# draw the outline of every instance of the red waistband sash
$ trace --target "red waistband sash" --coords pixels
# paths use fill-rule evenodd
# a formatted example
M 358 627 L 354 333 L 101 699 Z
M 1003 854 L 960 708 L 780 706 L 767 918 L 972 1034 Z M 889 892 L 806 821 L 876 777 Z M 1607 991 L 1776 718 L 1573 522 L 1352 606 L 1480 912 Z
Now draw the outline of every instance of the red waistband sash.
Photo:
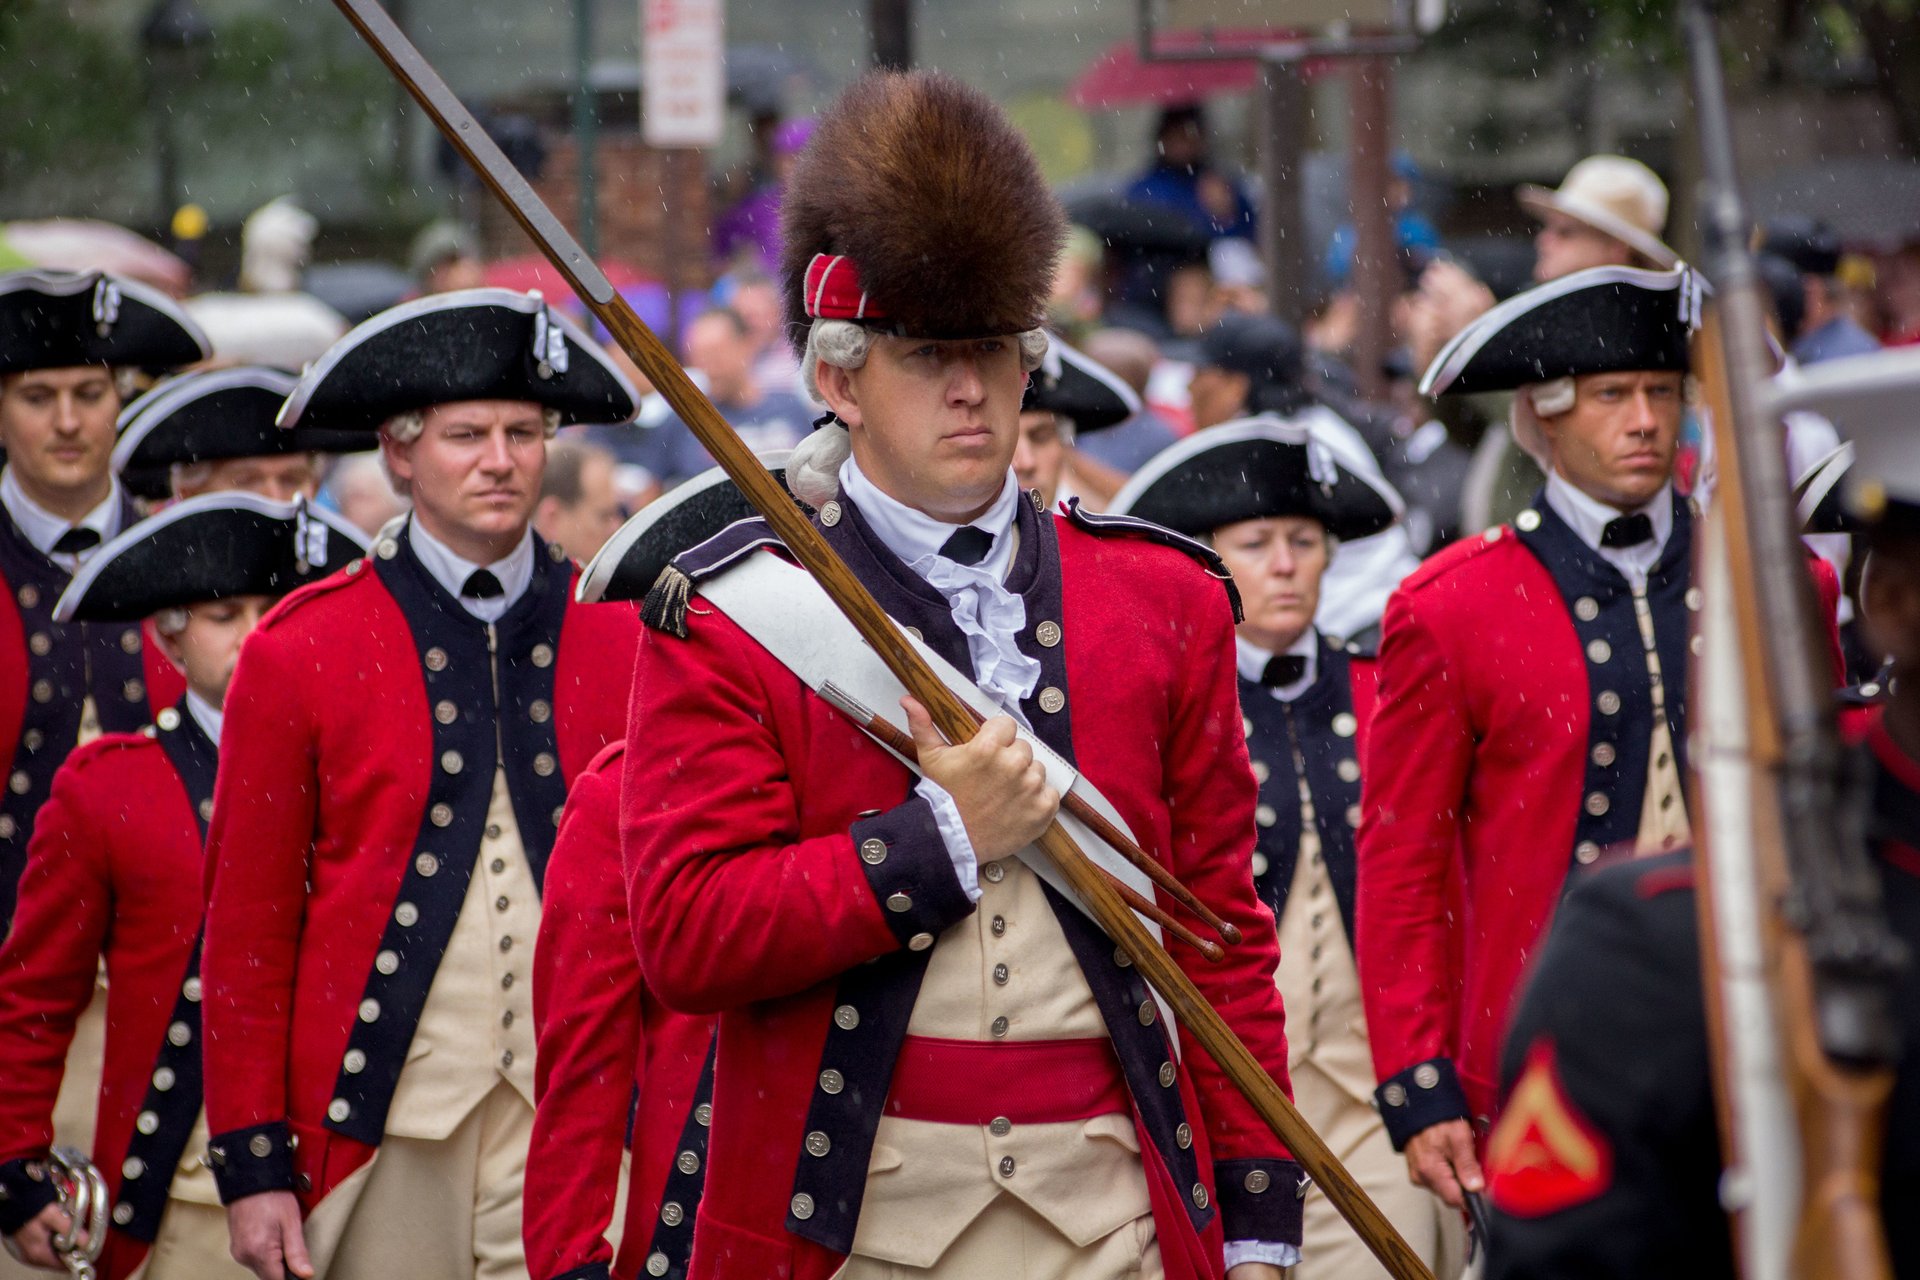
M 987 1125 L 999 1117 L 1018 1124 L 1066 1122 L 1132 1111 L 1123 1071 L 1108 1037 L 1050 1041 L 986 1042 L 907 1036 L 897 1060 L 884 1112 L 900 1118 L 963 1125 Z

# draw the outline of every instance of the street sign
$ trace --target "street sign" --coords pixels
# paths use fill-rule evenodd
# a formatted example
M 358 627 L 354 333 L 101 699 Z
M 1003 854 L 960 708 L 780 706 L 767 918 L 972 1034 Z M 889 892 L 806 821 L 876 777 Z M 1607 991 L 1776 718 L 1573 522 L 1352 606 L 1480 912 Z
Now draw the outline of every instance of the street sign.
M 642 127 L 646 144 L 659 148 L 702 148 L 715 146 L 722 138 L 725 119 L 725 67 L 724 0 L 641 0 L 643 29 L 642 56 Z

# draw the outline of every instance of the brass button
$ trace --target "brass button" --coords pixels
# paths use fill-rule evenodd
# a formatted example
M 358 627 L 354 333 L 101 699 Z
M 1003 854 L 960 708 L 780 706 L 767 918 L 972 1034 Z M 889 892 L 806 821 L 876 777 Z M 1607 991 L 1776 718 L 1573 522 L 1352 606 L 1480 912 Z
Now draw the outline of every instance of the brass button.
M 1010 980 L 1010 969 L 1005 963 L 995 964 L 992 974 L 994 984 L 1005 986 Z
M 1597 618 L 1599 613 L 1599 604 L 1593 597 L 1581 596 L 1574 602 L 1574 610 L 1576 617 L 1583 621 L 1591 622 Z
M 210 821 L 212 816 L 214 806 L 211 797 L 200 801 L 197 807 L 198 814 L 203 821 Z
M 138 1157 L 129 1156 L 123 1163 L 122 1169 L 124 1177 L 128 1180 L 139 1179 L 145 1172 L 145 1163 Z
M 439 859 L 433 854 L 426 851 L 416 856 L 414 863 L 415 870 L 422 878 L 430 878 L 437 874 L 440 867 Z
M 1002 1116 L 993 1118 L 989 1125 L 989 1130 L 995 1137 L 1006 1137 L 1011 1131 L 1012 1126 L 1011 1121 L 1006 1117 Z
M 174 1086 L 177 1079 L 175 1071 L 171 1068 L 165 1067 L 160 1067 L 153 1073 L 152 1082 L 155 1089 L 161 1092 L 169 1092 Z
M 1010 1027 L 1009 1019 L 1002 1015 L 994 1018 L 990 1026 L 990 1033 L 995 1038 L 1004 1038 L 1008 1034 Z
M 448 750 L 442 754 L 440 763 L 443 770 L 450 775 L 456 775 L 463 771 L 464 765 L 463 757 L 458 751 Z
M 509 972 L 502 976 L 500 984 L 503 990 L 509 990 L 513 987 L 515 980 L 515 973 Z
M 1620 696 L 1615 691 L 1607 690 L 1600 693 L 1596 699 L 1596 705 L 1601 712 L 1606 715 L 1614 715 L 1620 711 L 1622 703 Z
M 1250 738 L 1253 731 L 1253 726 L 1251 720 L 1243 716 L 1242 724 L 1243 726 L 1243 737 Z
M 17 833 L 17 822 L 9 815 L 0 814 L 0 839 L 12 840 Z
M 36 702 L 46 703 L 50 701 L 53 695 L 53 684 L 48 680 L 42 679 L 34 682 L 31 691 L 31 695 Z
M 444 828 L 450 825 L 453 820 L 453 811 L 450 805 L 442 802 L 432 806 L 429 815 L 430 821 L 434 826 Z
M 515 1019 L 515 1013 L 511 1010 L 507 1010 L 502 1013 L 501 1018 L 501 1024 L 503 1028 L 510 1029 Z
M 1581 841 L 1576 846 L 1574 853 L 1575 859 L 1583 865 L 1589 865 L 1596 861 L 1600 854 L 1600 849 L 1597 843 L 1590 841 Z
M 134 1206 L 128 1202 L 122 1201 L 115 1206 L 112 1217 L 115 1224 L 124 1227 L 131 1224 L 135 1215 Z
M 1184 1122 L 1177 1126 L 1175 1133 L 1176 1146 L 1184 1150 L 1190 1148 L 1193 1141 L 1193 1131 L 1191 1125 Z
M 544 669 L 551 666 L 554 660 L 554 649 L 546 643 L 539 643 L 534 646 L 530 653 L 530 658 L 534 666 Z
M 1687 590 L 1684 597 L 1685 606 L 1691 611 L 1697 612 L 1701 609 L 1703 598 L 1700 588 L 1692 587 Z
M 496 910 L 500 912 L 504 912 L 508 910 L 511 902 L 507 896 L 502 895 L 496 898 L 495 903 Z
M 997 937 L 1002 936 L 1006 933 L 1007 923 L 1003 915 L 995 915 L 990 922 L 990 932 Z
M 1592 747 L 1591 758 L 1594 764 L 1603 768 L 1611 766 L 1617 758 L 1617 750 L 1612 743 L 1601 742 Z
M 1243 1185 L 1246 1191 L 1252 1194 L 1260 1194 L 1268 1190 L 1271 1184 L 1271 1177 L 1265 1170 L 1257 1168 L 1248 1172 L 1243 1181 Z
M 905 633 L 915 641 L 924 642 L 924 636 L 920 628 L 909 626 L 905 628 Z
M 981 873 L 986 880 L 992 883 L 999 883 L 1004 879 L 1006 872 L 1005 867 L 999 862 L 990 862 L 981 869 Z
M 501 1054 L 500 1063 L 503 1068 L 511 1068 L 514 1062 L 514 1055 L 512 1050 L 508 1049 Z
M 899 892 L 887 896 L 886 903 L 888 910 L 895 913 L 903 913 L 911 910 L 913 904 L 909 895 Z
M 364 1071 L 368 1060 L 364 1051 L 357 1049 L 351 1049 L 345 1055 L 343 1061 L 343 1069 L 350 1074 L 358 1074 Z
M 1541 518 L 1537 510 L 1529 508 L 1523 510 L 1516 515 L 1514 522 L 1516 528 L 1524 532 L 1531 532 L 1537 530 L 1541 523 Z
M 820 1073 L 818 1082 L 821 1091 L 829 1095 L 839 1095 L 845 1087 L 845 1077 L 837 1070 L 828 1067 Z
M 1124 968 L 1132 967 L 1132 959 L 1124 949 L 1117 947 L 1113 954 L 1113 960 L 1117 967 Z
M 351 1116 L 351 1106 L 344 1098 L 335 1098 L 330 1103 L 327 1110 L 328 1119 L 336 1124 L 345 1122 Z
M 18 589 L 17 597 L 21 607 L 28 609 L 34 609 L 40 601 L 40 593 L 36 586 L 29 584 Z
M 1397 1108 L 1406 1105 L 1407 1097 L 1404 1087 L 1397 1082 L 1388 1084 L 1382 1089 L 1382 1099 L 1388 1106 Z
M 391 538 L 382 538 L 375 544 L 375 553 L 382 559 L 391 560 L 398 554 L 398 546 L 397 541 Z
M 701 1162 L 698 1154 L 690 1150 L 682 1150 L 676 1158 L 676 1166 L 682 1174 L 692 1175 L 698 1172 Z
M 138 702 L 145 697 L 146 687 L 141 679 L 130 679 L 124 683 L 122 690 L 124 699 L 129 702 Z
M 1586 812 L 1590 815 L 1596 817 L 1604 816 L 1610 809 L 1610 799 L 1604 792 L 1596 791 L 1591 793 L 1586 797 L 1585 804 Z
M 381 1012 L 380 1003 L 375 999 L 369 998 L 362 1001 L 358 1008 L 358 1016 L 361 1021 L 370 1024 L 378 1020 Z
M 1171 1061 L 1161 1063 L 1157 1077 L 1159 1084 L 1164 1088 L 1171 1088 L 1177 1080 L 1177 1069 Z
M 14 771 L 9 778 L 9 789 L 15 794 L 24 795 L 31 789 L 31 778 L 24 770 Z
M 555 758 L 551 753 L 541 752 L 536 755 L 533 762 L 533 768 L 536 775 L 543 777 L 551 776 L 555 772 L 557 765 Z
M 423 658 L 424 664 L 429 671 L 436 672 L 444 670 L 448 665 L 449 659 L 445 650 L 437 646 L 433 646 L 426 651 Z
M 1038 624 L 1035 629 L 1035 639 L 1041 646 L 1050 648 L 1058 646 L 1062 638 L 1062 631 L 1060 625 L 1048 619 Z
M 1204 1184 L 1196 1182 L 1191 1189 L 1191 1198 L 1196 1208 L 1204 1210 L 1209 1206 L 1209 1196 Z
M 552 811 L 550 816 L 551 824 L 556 828 L 560 826 L 564 812 L 564 805 L 556 806 Z
M 1432 1063 L 1423 1064 L 1416 1068 L 1413 1074 L 1414 1083 L 1420 1088 L 1426 1090 L 1431 1090 L 1437 1087 L 1440 1081 L 1440 1074 L 1437 1068 Z
M 253 1156 L 260 1159 L 266 1159 L 272 1152 L 272 1142 L 265 1134 L 258 1134 L 249 1140 L 248 1149 Z
M 1265 875 L 1269 869 L 1269 861 L 1265 855 L 1256 851 L 1252 856 L 1252 864 L 1253 874 L 1257 877 Z
M 1017 1165 L 1014 1157 L 1009 1155 L 1001 1158 L 998 1165 L 998 1170 L 1001 1176 L 1010 1177 L 1014 1175 Z
M 1264 761 L 1254 760 L 1251 767 L 1253 775 L 1257 783 L 1265 783 L 1269 779 L 1271 772 L 1270 768 Z
M 443 725 L 451 725 L 458 717 L 458 709 L 455 703 L 449 700 L 440 700 L 435 704 L 434 715 L 437 722 Z
M 1157 1007 L 1151 999 L 1141 1002 L 1137 1012 L 1137 1018 L 1142 1026 L 1152 1026 L 1157 1019 Z
M 830 528 L 836 526 L 842 518 L 842 508 L 836 500 L 829 500 L 820 508 L 819 517 L 822 525 Z M 810 1216 L 811 1204 L 809 1200 L 809 1214 L 804 1216 Z M 798 1214 L 796 1208 L 796 1216 L 803 1216 Z
M 927 932 L 921 932 L 913 935 L 908 942 L 908 948 L 912 951 L 919 952 L 931 948 L 935 941 L 934 935 Z
M 665 1253 L 656 1251 L 648 1255 L 645 1266 L 648 1275 L 656 1277 L 664 1277 L 670 1269 L 670 1261 Z M 678 1217 L 667 1225 L 672 1226 L 678 1223 Z M 679 1206 L 673 1206 L 677 1210 Z M 665 1215 L 663 1210 L 663 1221 Z
M 536 699 L 529 706 L 529 717 L 535 723 L 545 723 L 551 719 L 552 713 L 552 708 L 550 703 L 543 699 Z
M 119 643 L 123 652 L 131 655 L 139 652 L 142 646 L 142 639 L 140 631 L 136 628 L 129 628 L 121 632 Z
M 511 951 L 513 944 L 513 938 L 509 935 L 501 938 L 499 944 L 499 949 L 503 954 Z
M 495 874 L 500 874 L 504 872 L 506 865 L 504 858 L 493 858 L 489 864 L 490 870 Z M 488 829 L 492 838 L 499 839 L 499 830 L 497 826 L 493 826 Z
M 168 1028 L 166 1035 L 168 1042 L 175 1047 L 184 1047 L 192 1041 L 192 1030 L 185 1021 L 174 1021 Z
M 1053 686 L 1049 686 L 1039 691 L 1038 704 L 1042 711 L 1051 714 L 1059 712 L 1065 705 L 1066 697 L 1063 691 Z
M 404 928 L 409 928 L 416 924 L 419 918 L 418 908 L 410 902 L 403 901 L 396 906 L 394 913 L 394 918 L 397 923 Z
M 1612 656 L 1612 650 L 1610 645 L 1606 640 L 1597 638 L 1587 643 L 1586 652 L 1590 661 L 1596 664 L 1603 664 L 1609 661 Z
M 44 656 L 51 652 L 52 646 L 51 638 L 46 632 L 36 632 L 29 639 L 29 649 L 35 656 Z
M 846 1031 L 854 1030 L 859 1026 L 860 1018 L 858 1011 L 852 1006 L 843 1004 L 836 1008 L 833 1016 L 836 1026 L 840 1029 Z
M 159 1125 L 159 1118 L 156 1112 L 149 1110 L 143 1110 L 138 1114 L 135 1126 L 138 1132 L 144 1135 L 151 1135 L 158 1131 Z
M 884 862 L 888 854 L 888 847 L 884 841 L 876 837 L 870 837 L 860 843 L 860 854 L 863 861 L 869 865 L 879 865 Z
M 815 1208 L 813 1198 L 805 1193 L 798 1193 L 790 1200 L 790 1213 L 794 1218 L 804 1221 L 812 1218 Z M 823 512 L 823 522 L 826 509 L 834 510 L 836 514 L 833 522 L 837 524 L 837 504 L 829 502 Z
M 817 1130 L 807 1133 L 805 1140 L 805 1148 L 809 1154 L 817 1158 L 825 1157 L 831 1150 L 832 1145 L 829 1135 L 822 1131 Z
M 179 713 L 176 708 L 169 707 L 161 710 L 156 717 L 156 723 L 161 730 L 170 732 L 178 729 L 181 722 Z
M 1269 828 L 1275 825 L 1277 821 L 1277 812 L 1272 805 L 1261 804 L 1256 807 L 1255 818 L 1256 824 L 1263 828 Z
M 661 1206 L 661 1220 L 667 1227 L 676 1227 L 684 1221 L 684 1208 L 676 1201 L 667 1201 Z
M 1350 783 L 1357 782 L 1360 778 L 1361 770 L 1356 760 L 1348 758 L 1339 761 L 1336 766 L 1337 776 L 1343 781 Z
M 1354 737 L 1357 731 L 1357 720 L 1351 712 L 1340 712 L 1333 717 L 1331 726 L 1335 734 L 1340 737 Z
M 710 1127 L 712 1116 L 712 1106 L 708 1103 L 701 1103 L 694 1109 L 694 1118 L 701 1127 Z
M 383 975 L 390 976 L 396 972 L 399 967 L 399 958 L 398 953 L 390 949 L 384 949 L 376 955 L 375 966 L 376 970 Z
M 1362 824 L 1363 812 L 1360 804 L 1355 804 L 1348 807 L 1345 814 L 1346 820 L 1350 827 L 1356 829 Z

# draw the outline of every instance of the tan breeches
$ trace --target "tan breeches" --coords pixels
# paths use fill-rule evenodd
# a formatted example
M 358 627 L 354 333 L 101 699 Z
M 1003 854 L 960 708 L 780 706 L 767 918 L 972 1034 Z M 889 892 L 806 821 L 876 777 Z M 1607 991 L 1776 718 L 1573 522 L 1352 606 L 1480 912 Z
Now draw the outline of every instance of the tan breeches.
M 252 1280 L 252 1273 L 231 1259 L 225 1209 L 218 1206 L 171 1199 L 162 1218 L 160 1232 L 141 1267 L 133 1273 L 133 1280 Z
M 491 1090 L 446 1139 L 428 1140 L 386 1136 L 369 1172 L 367 1183 L 348 1219 L 325 1280 L 387 1280 L 402 1274 L 450 1280 L 529 1280 L 522 1239 L 522 1190 L 534 1110 L 504 1081 Z
M 1292 1080 L 1296 1107 L 1412 1248 L 1433 1269 L 1437 1280 L 1454 1280 L 1461 1272 L 1465 1232 L 1458 1216 L 1427 1191 L 1410 1183 L 1405 1158 L 1394 1151 L 1378 1112 L 1340 1088 L 1309 1061 L 1293 1069 Z M 1291 1280 L 1378 1280 L 1388 1274 L 1318 1188 L 1313 1186 L 1305 1199 L 1302 1262 L 1290 1271 Z
M 853 1255 L 836 1275 L 834 1280 L 915 1280 L 936 1276 L 941 1280 L 1161 1280 L 1163 1269 L 1151 1214 L 1125 1224 L 1083 1248 L 1075 1246 L 1053 1226 L 1013 1196 L 1001 1194 L 951 1244 L 934 1267 L 925 1269 Z
M 53 1115 L 54 1144 L 73 1147 L 91 1158 L 103 1063 L 106 1014 L 106 993 L 103 981 L 96 983 L 92 999 L 75 1026 Z M 18 1262 L 9 1254 L 0 1250 L 0 1280 L 45 1280 L 53 1274 Z

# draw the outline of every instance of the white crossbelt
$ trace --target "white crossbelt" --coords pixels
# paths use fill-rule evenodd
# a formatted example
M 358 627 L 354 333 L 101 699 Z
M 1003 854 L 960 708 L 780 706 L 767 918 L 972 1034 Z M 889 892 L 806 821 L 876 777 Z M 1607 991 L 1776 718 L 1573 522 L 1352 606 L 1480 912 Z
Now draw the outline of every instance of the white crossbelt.
M 699 595 L 720 610 L 821 697 L 864 727 L 868 717 L 880 718 L 909 733 L 900 700 L 908 692 L 809 573 L 776 555 L 752 553 L 724 572 L 698 583 Z M 1135 838 L 1117 809 L 1065 759 L 1016 721 L 1016 730 L 1043 768 L 1048 782 L 1060 795 L 1078 796 L 1131 839 Z M 1155 889 L 1146 874 L 1062 808 L 1056 820 L 1095 864 L 1151 901 Z M 896 628 L 945 686 L 985 717 L 1004 715 L 1005 711 L 961 672 L 895 622 Z M 1092 914 L 1046 853 L 1031 844 L 1018 855 L 1039 877 L 1090 918 Z M 1178 1054 L 1175 1014 L 1158 991 L 1152 992 Z M 1136 914 L 1142 924 L 1164 945 L 1159 924 Z M 889 751 L 918 774 L 918 760 Z

